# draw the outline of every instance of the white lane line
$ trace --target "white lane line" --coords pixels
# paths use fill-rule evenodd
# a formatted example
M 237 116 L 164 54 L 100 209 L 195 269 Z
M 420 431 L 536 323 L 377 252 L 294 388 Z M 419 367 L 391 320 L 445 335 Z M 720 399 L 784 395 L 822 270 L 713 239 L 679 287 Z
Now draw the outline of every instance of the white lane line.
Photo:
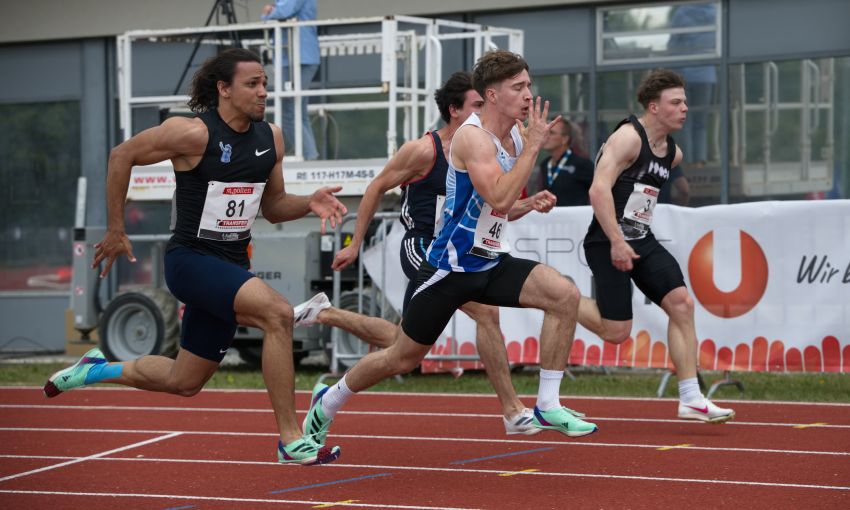
M 217 501 L 244 503 L 268 503 L 310 505 L 321 505 L 349 507 L 381 508 L 410 510 L 478 510 L 473 508 L 417 506 L 409 505 L 394 505 L 370 503 L 339 502 L 312 500 L 295 500 L 248 498 L 244 498 L 158 494 L 111 493 L 72 492 L 58 491 L 0 490 L 0 493 L 28 495 L 53 495 L 60 496 L 107 497 L 161 498 L 166 499 Z
M 140 411 L 230 413 L 273 413 L 272 408 L 221 408 L 199 407 L 147 406 L 84 405 L 16 404 L 0 404 L 0 409 L 76 410 L 91 411 Z M 339 411 L 338 414 L 347 415 L 386 416 L 433 417 L 463 418 L 502 418 L 501 414 L 469 413 L 404 412 L 374 411 Z M 723 426 L 751 426 L 805 428 L 815 427 L 820 428 L 850 429 L 850 424 L 828 424 L 730 421 Z M 658 423 L 669 423 L 705 427 L 704 423 L 692 420 L 652 418 L 607 417 L 587 416 L 587 419 L 596 421 Z M 307 410 L 301 410 L 296 413 L 303 414 Z
M 537 445 L 553 445 L 569 447 L 601 447 L 655 449 L 670 446 L 666 444 L 641 444 L 619 443 L 551 441 L 532 439 L 506 439 L 484 438 L 409 436 L 390 436 L 368 435 L 332 434 L 333 439 L 374 440 L 391 440 L 420 442 L 427 441 L 510 444 Z M 185 435 L 218 436 L 233 436 L 278 437 L 273 433 L 216 431 L 168 431 L 116 429 L 78 429 L 18 427 L 0 427 L 0 432 L 6 431 L 23 432 L 57 432 L 61 433 L 76 432 L 103 433 L 166 434 L 173 433 Z M 839 456 L 850 456 L 850 452 L 836 451 L 820 451 L 754 448 L 709 447 L 692 446 L 680 448 L 680 450 L 690 450 L 718 452 L 767 453 L 806 455 Z
M 754 481 L 746 480 L 733 480 L 667 477 L 568 472 L 530 471 L 517 471 L 515 475 L 605 479 L 618 480 L 635 480 L 639 481 L 729 485 L 758 486 L 782 488 L 798 488 L 824 490 L 850 491 L 850 486 L 843 486 Z M 328 468 L 347 468 L 422 472 L 465 473 L 489 475 L 493 474 L 498 475 L 503 474 L 505 470 L 463 468 L 359 464 L 332 463 L 324 465 Z M 176 463 L 232 465 L 255 465 L 280 467 L 278 463 L 272 462 L 250 461 L 236 461 L 193 459 L 126 458 L 113 458 L 96 459 L 100 461 Z
M 181 435 L 181 432 L 172 432 L 162 436 L 153 438 L 143 441 L 111 450 L 92 455 L 86 457 L 78 458 L 62 463 L 44 467 L 25 472 L 7 476 L 0 479 L 1 482 L 50 470 L 94 459 L 146 445 L 175 437 Z
M 495 397 L 492 393 L 437 393 L 374 391 L 365 391 L 357 394 L 364 398 L 370 395 L 381 396 L 430 397 L 486 398 L 491 399 Z M 712 399 L 717 402 L 759 405 L 773 405 L 845 407 L 850 407 L 850 403 L 838 402 L 763 401 L 757 400 L 730 399 Z M 562 394 L 560 398 L 568 400 L 607 401 L 622 401 L 627 402 L 634 401 L 657 402 L 678 402 L 678 398 L 670 398 L 614 396 L 584 396 Z M 266 394 L 267 390 L 259 389 L 204 389 L 203 393 L 255 393 Z M 76 391 L 104 391 L 137 392 L 140 390 L 123 387 L 113 386 L 98 386 L 81 389 Z M 42 391 L 42 386 L 0 386 L 0 390 L 33 390 Z M 311 390 L 295 390 L 296 394 L 311 395 Z M 523 394 L 518 397 L 536 398 L 536 394 Z

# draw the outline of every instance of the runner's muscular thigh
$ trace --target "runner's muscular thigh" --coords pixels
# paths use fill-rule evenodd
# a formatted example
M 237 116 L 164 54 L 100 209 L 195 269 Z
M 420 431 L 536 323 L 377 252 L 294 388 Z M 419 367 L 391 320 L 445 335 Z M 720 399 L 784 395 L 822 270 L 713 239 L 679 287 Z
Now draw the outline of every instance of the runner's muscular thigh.
M 544 264 L 537 264 L 523 284 L 519 300 L 523 307 L 546 309 L 554 302 L 561 300 L 572 291 L 577 292 L 577 288 L 553 268 Z
M 291 304 L 280 294 L 271 288 L 261 278 L 253 277 L 244 283 L 237 293 L 234 302 L 234 307 L 237 323 L 241 325 L 260 327 L 268 327 L 271 321 L 277 324 L 286 321 L 292 322 L 294 316 Z

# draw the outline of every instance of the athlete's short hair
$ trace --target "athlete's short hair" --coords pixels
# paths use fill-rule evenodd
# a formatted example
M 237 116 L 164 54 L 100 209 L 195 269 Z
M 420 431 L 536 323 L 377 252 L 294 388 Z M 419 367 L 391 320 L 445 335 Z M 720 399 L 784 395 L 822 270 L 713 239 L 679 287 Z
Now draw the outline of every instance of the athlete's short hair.
M 194 75 L 190 88 L 190 98 L 187 105 L 195 113 L 203 112 L 218 106 L 218 94 L 217 83 L 221 81 L 230 84 L 236 71 L 237 65 L 241 62 L 254 62 L 261 63 L 259 56 L 252 51 L 240 48 L 232 48 L 224 51 L 206 60 Z
M 637 91 L 637 99 L 644 108 L 647 108 L 650 102 L 658 100 L 664 90 L 675 88 L 684 88 L 685 84 L 684 80 L 681 75 L 669 69 L 658 68 L 652 71 L 643 80 L 640 84 Z
M 524 70 L 529 71 L 529 66 L 522 56 L 506 50 L 494 50 L 486 53 L 478 60 L 473 69 L 472 78 L 473 86 L 478 93 L 486 100 L 485 91 L 487 88 L 504 80 L 515 76 Z
M 471 74 L 465 71 L 458 71 L 451 75 L 441 88 L 436 91 L 434 95 L 441 117 L 447 124 L 450 120 L 450 106 L 455 106 L 458 110 L 463 106 L 465 98 L 467 92 L 473 88 Z

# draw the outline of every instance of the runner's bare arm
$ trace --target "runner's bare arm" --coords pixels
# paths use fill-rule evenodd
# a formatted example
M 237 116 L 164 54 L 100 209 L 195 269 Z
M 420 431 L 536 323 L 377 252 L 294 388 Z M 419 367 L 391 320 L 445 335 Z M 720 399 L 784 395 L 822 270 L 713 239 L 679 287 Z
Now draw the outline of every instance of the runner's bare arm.
M 533 210 L 538 212 L 547 213 L 556 205 L 557 198 L 554 194 L 547 190 L 543 190 L 531 196 L 516 201 L 514 205 L 509 212 L 508 217 L 510 221 L 518 220 Z
M 96 267 L 102 262 L 107 262 L 101 273 L 101 277 L 105 277 L 115 260 L 124 253 L 130 261 L 135 261 L 132 251 L 132 247 L 125 233 L 124 210 L 132 167 L 139 165 L 148 165 L 171 159 L 176 171 L 187 170 L 197 164 L 205 149 L 208 135 L 206 127 L 200 120 L 175 117 L 166 120 L 161 125 L 147 129 L 112 149 L 109 157 L 107 175 L 107 195 L 108 229 L 102 241 L 95 245 L 95 254 L 92 267 Z
M 381 197 L 388 191 L 409 181 L 424 177 L 433 165 L 435 158 L 435 146 L 430 136 L 425 134 L 422 138 L 405 143 L 389 161 L 382 171 L 369 183 L 358 207 L 355 230 L 350 244 L 342 249 L 336 254 L 332 263 L 332 269 L 340 271 L 355 261 L 358 256 L 360 247 L 370 224 L 380 203 Z
M 592 184 L 589 191 L 589 198 L 596 218 L 612 245 L 612 261 L 617 268 L 623 270 L 631 269 L 632 259 L 638 257 L 624 239 L 616 217 L 612 189 L 619 175 L 636 160 L 640 152 L 641 140 L 634 128 L 628 125 L 624 125 L 614 132 L 604 144 L 601 155 L 597 162 Z
M 541 111 L 541 100 L 539 96 L 528 116 L 528 126 L 524 128 L 520 126 L 520 132 L 524 142 L 523 149 L 510 172 L 503 172 L 496 158 L 496 149 L 488 133 L 481 129 L 467 128 L 458 130 L 454 137 L 452 148 L 455 168 L 466 169 L 475 189 L 494 210 L 506 214 L 517 200 L 533 169 L 542 143 L 547 139 L 549 128 L 560 120 L 560 116 L 550 123 L 546 122 L 549 104 L 545 102 Z

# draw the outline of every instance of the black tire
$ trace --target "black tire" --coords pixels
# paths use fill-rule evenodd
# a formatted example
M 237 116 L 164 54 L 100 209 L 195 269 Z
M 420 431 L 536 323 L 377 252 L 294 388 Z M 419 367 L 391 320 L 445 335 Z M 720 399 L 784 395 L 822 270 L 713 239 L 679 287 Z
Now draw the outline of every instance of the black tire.
M 145 288 L 138 291 L 121 294 L 109 302 L 101 317 L 100 326 L 101 350 L 110 361 L 128 361 L 146 355 L 161 355 L 171 357 L 177 354 L 179 335 L 178 302 L 166 289 Z
M 357 354 L 361 357 L 370 352 L 371 346 L 356 336 L 344 330 L 338 329 L 339 338 L 338 354 Z M 356 313 L 370 314 L 372 297 L 370 292 L 363 292 L 363 308 L 362 312 L 358 312 L 358 302 L 360 294 L 357 290 L 341 292 L 339 308 Z M 400 318 L 390 304 L 387 314 L 382 313 L 380 295 L 378 295 L 375 312 L 375 316 L 382 317 L 397 324 Z M 329 362 L 332 358 L 332 343 L 331 328 L 323 326 L 322 334 L 326 352 Z M 340 359 L 339 363 L 342 368 L 347 369 L 352 367 L 357 361 L 356 359 Z

